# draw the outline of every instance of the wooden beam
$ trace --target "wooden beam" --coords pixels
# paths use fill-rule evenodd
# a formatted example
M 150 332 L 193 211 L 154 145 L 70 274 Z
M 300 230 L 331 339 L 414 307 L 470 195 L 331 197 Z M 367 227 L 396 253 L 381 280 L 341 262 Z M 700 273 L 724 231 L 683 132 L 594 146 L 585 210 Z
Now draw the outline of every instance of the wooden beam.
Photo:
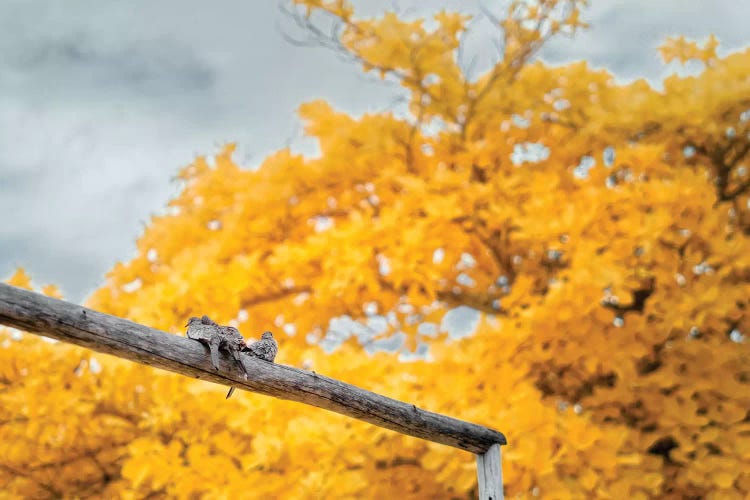
M 266 362 L 243 354 L 243 359 L 250 375 L 247 381 L 231 358 L 222 356 L 219 371 L 213 370 L 206 349 L 198 342 L 50 297 L 0 283 L 0 323 L 13 327 L 162 369 L 283 399 L 307 404 L 335 412 L 401 433 L 462 449 L 477 454 L 483 454 L 496 443 L 506 444 L 504 435 L 492 429 L 420 409 L 415 406 L 386 397 L 331 378 L 288 366 Z
M 477 468 L 478 478 L 479 500 L 503 500 L 504 496 L 503 491 L 501 452 L 500 444 L 494 444 L 485 453 L 477 455 Z

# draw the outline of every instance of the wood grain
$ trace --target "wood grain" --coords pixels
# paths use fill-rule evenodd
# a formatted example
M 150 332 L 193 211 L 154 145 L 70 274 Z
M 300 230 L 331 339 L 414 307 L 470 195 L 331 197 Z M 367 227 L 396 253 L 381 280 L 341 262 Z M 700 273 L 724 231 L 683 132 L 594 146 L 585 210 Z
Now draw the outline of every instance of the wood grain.
M 283 365 L 272 363 L 242 355 L 250 376 L 247 381 L 230 357 L 221 356 L 219 372 L 212 369 L 207 350 L 198 342 L 50 297 L 0 283 L 0 324 L 6 325 L 169 371 L 278 398 L 307 404 L 335 412 L 401 433 L 462 449 L 477 454 L 483 454 L 495 444 L 507 444 L 503 434 L 489 428 L 420 409 L 413 405 L 398 401 L 325 376 Z
M 478 487 L 479 500 L 503 500 L 504 496 L 503 491 L 502 468 L 501 463 L 501 449 L 499 444 L 495 444 L 488 449 L 484 454 L 477 454 L 477 461 Z

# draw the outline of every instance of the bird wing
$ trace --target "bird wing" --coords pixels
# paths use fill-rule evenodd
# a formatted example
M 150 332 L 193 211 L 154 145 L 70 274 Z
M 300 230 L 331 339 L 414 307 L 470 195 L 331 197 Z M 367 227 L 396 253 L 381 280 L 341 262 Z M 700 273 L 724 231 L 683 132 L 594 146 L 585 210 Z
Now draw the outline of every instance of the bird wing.
M 263 355 L 263 343 L 260 341 L 255 341 L 246 345 L 247 350 L 251 352 L 254 355 L 260 357 Z
M 229 350 L 234 351 L 243 349 L 245 345 L 245 341 L 241 334 L 236 328 L 230 327 L 223 327 L 221 331 L 222 335 L 222 342 L 225 347 Z
M 217 335 L 211 337 L 209 341 L 210 356 L 213 368 L 218 371 L 219 369 L 219 354 L 218 354 L 221 338 Z
M 226 337 L 230 339 L 239 340 L 244 340 L 244 339 L 241 334 L 236 328 L 230 327 L 224 327 L 223 332 Z
M 212 336 L 215 332 L 213 327 L 206 325 L 202 324 L 198 324 L 189 326 L 187 330 L 187 337 L 191 339 L 196 340 L 203 342 L 209 342 Z
M 273 361 L 276 354 L 276 350 L 274 344 L 265 340 L 261 340 L 248 345 L 247 348 L 252 354 L 258 357 L 267 361 Z
M 236 349 L 230 349 L 230 351 L 237 364 L 240 366 L 244 374 L 244 378 L 247 379 L 249 375 L 247 369 L 242 361 L 238 350 Z

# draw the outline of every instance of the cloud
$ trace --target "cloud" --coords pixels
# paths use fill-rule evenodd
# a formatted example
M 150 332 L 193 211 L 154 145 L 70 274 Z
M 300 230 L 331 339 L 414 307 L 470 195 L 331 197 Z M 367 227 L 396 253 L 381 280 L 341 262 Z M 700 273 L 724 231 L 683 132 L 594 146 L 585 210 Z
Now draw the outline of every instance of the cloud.
M 46 97 L 51 98 L 62 96 L 84 100 L 117 94 L 125 98 L 151 98 L 186 92 L 206 91 L 210 89 L 215 77 L 213 68 L 199 58 L 193 50 L 173 40 L 132 41 L 119 46 L 102 46 L 86 34 L 72 33 L 57 37 L 47 37 L 22 45 L 16 45 L 16 50 L 6 54 L 7 69 L 22 76 L 16 80 L 18 86 L 38 85 L 47 90 Z
M 69 298 L 78 302 L 96 286 L 115 261 L 128 259 L 135 251 L 135 240 L 149 216 L 163 208 L 178 188 L 170 181 L 176 171 L 199 154 L 211 154 L 225 141 L 239 141 L 237 159 L 248 166 L 257 165 L 267 154 L 289 142 L 301 149 L 310 148 L 300 137 L 294 110 L 303 102 L 322 97 L 338 108 L 354 114 L 385 109 L 392 103 L 395 89 L 362 76 L 360 68 L 342 61 L 324 49 L 295 48 L 284 41 L 280 30 L 293 31 L 290 21 L 278 12 L 278 2 L 179 0 L 104 2 L 97 0 L 52 3 L 47 0 L 0 0 L 0 276 L 11 274 L 15 265 L 24 265 L 38 283 L 57 282 Z M 748 2 L 682 0 L 621 2 L 600 0 L 588 12 L 593 28 L 573 41 L 558 40 L 542 53 L 546 61 L 559 62 L 585 58 L 627 77 L 643 72 L 657 78 L 663 71 L 654 50 L 665 33 L 682 32 L 695 36 L 716 32 L 727 49 L 749 43 L 745 19 L 750 18 Z M 397 1 L 411 15 L 422 15 L 444 8 L 478 11 L 479 1 Z M 488 51 L 485 37 L 495 29 L 485 21 L 478 23 L 469 48 L 481 57 Z M 375 14 L 392 3 L 368 0 L 355 2 L 364 8 L 363 15 Z
M 648 0 L 630 0 L 626 2 L 611 0 L 591 2 L 591 7 L 584 12 L 584 19 L 592 25 L 574 38 L 559 38 L 551 42 L 541 53 L 543 60 L 555 63 L 586 59 L 593 67 L 606 68 L 613 72 L 619 81 L 630 81 L 636 78 L 647 77 L 653 84 L 657 84 L 676 69 L 672 66 L 667 66 L 662 63 L 657 50 L 667 36 L 678 34 L 700 39 L 716 32 L 722 42 L 722 54 L 747 45 L 750 41 L 745 23 L 738 20 L 750 18 L 750 3 L 731 0 L 718 0 L 710 3 L 699 0 L 674 0 L 655 2 Z

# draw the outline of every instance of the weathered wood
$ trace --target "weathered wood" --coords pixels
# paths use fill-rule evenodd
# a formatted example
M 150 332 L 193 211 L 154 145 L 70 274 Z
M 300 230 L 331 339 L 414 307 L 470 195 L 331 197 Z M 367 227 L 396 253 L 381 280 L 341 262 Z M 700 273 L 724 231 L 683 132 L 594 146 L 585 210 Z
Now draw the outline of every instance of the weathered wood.
M 503 434 L 492 429 L 420 409 L 414 406 L 321 375 L 287 366 L 263 361 L 246 355 L 242 355 L 251 377 L 246 381 L 233 360 L 222 355 L 219 372 L 213 370 L 206 349 L 198 342 L 46 296 L 0 283 L 0 323 L 148 365 L 182 374 L 279 398 L 304 403 L 338 413 L 405 434 L 466 450 L 473 453 L 483 453 L 496 443 L 507 443 Z
M 480 500 L 503 500 L 504 496 L 503 491 L 501 452 L 500 443 L 492 445 L 484 454 L 477 454 L 477 466 L 479 497 Z

